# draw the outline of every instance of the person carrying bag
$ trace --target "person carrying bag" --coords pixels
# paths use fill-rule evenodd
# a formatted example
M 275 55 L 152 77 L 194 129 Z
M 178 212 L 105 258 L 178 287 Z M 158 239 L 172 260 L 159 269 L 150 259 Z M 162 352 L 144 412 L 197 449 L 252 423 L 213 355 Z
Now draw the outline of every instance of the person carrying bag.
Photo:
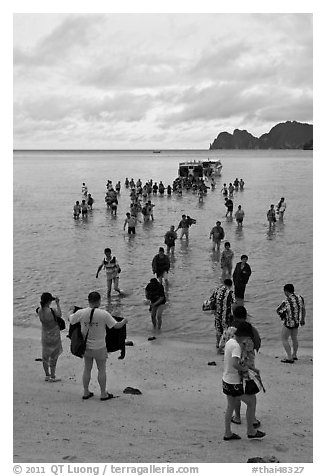
M 71 350 L 73 354 L 84 359 L 83 383 L 84 391 L 83 399 L 87 400 L 95 395 L 89 389 L 92 366 L 95 359 L 98 371 L 98 381 L 101 392 L 101 400 L 107 400 L 113 398 L 113 395 L 106 390 L 106 364 L 107 354 L 106 339 L 107 327 L 117 329 L 121 328 L 129 321 L 125 318 L 118 322 L 114 319 L 112 315 L 105 310 L 100 308 L 101 301 L 101 297 L 98 292 L 94 291 L 88 295 L 89 306 L 71 313 L 69 318 L 71 326 L 78 325 L 71 333 Z

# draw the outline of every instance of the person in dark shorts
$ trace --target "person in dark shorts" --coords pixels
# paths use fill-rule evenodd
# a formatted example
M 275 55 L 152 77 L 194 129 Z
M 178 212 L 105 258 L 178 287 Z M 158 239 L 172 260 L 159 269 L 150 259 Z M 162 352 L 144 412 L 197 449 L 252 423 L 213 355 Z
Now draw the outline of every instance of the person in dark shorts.
M 243 219 L 245 214 L 243 209 L 242 209 L 241 205 L 239 205 L 237 211 L 235 212 L 235 216 L 237 223 L 239 227 L 242 227 L 243 223 Z
M 251 266 L 247 263 L 248 259 L 247 255 L 243 254 L 241 257 L 241 261 L 237 263 L 233 273 L 233 278 L 235 297 L 239 304 L 243 304 L 246 286 L 251 275 Z
M 255 400 L 254 395 L 245 394 L 241 380 L 240 373 L 250 370 L 246 364 L 241 362 L 241 343 L 253 335 L 251 325 L 247 322 L 243 322 L 238 325 L 233 337 L 228 340 L 225 346 L 224 361 L 224 367 L 222 381 L 223 392 L 227 398 L 227 407 L 225 415 L 225 427 L 224 440 L 226 441 L 242 439 L 241 437 L 231 431 L 231 422 L 233 413 L 240 400 L 244 401 L 247 406 L 246 419 L 247 417 L 247 437 L 251 439 L 264 437 L 265 433 L 254 428 L 255 414 Z
M 156 274 L 158 281 L 162 284 L 163 279 L 166 285 L 167 283 L 168 285 L 167 275 L 170 268 L 170 260 L 168 256 L 164 253 L 164 248 L 160 246 L 159 250 L 159 254 L 155 255 L 152 261 L 152 269 L 154 274 Z
M 233 200 L 232 202 L 231 198 L 225 198 L 225 206 L 227 207 L 227 211 L 225 217 L 227 217 L 230 213 L 230 217 L 232 217 L 233 209 Z
M 267 212 L 267 219 L 269 224 L 269 228 L 271 228 L 275 225 L 276 219 L 276 213 L 275 209 L 274 204 L 271 204 L 270 208 Z
M 127 224 L 128 224 L 128 234 L 134 234 L 136 233 L 135 228 L 137 221 L 139 221 L 136 217 L 127 212 L 126 214 L 126 218 L 124 224 L 124 229 L 123 227 L 124 231 Z
M 175 228 L 172 224 L 170 228 L 170 229 L 165 235 L 165 239 L 164 241 L 167 247 L 167 254 L 169 254 L 171 252 L 172 255 L 174 255 L 175 246 L 175 242 L 177 238 L 177 233 L 175 232 Z
M 278 307 L 276 311 L 283 322 L 282 335 L 282 341 L 287 357 L 281 360 L 282 363 L 289 363 L 293 364 L 296 359 L 297 361 L 298 340 L 297 338 L 299 325 L 304 326 L 306 313 L 304 300 L 302 296 L 295 293 L 293 284 L 286 284 L 283 289 L 286 297 Z M 290 336 L 292 341 L 293 347 L 292 352 L 289 342 Z
M 149 309 L 151 313 L 151 317 L 152 323 L 154 328 L 158 327 L 158 329 L 161 329 L 162 321 L 162 315 L 164 308 L 164 304 L 166 303 L 166 299 L 163 285 L 159 283 L 156 278 L 152 278 L 145 289 L 146 300 L 147 299 L 151 302 Z
M 86 218 L 88 214 L 88 207 L 85 200 L 83 198 L 81 205 L 82 218 L 83 217 L 85 217 Z
M 90 210 L 92 210 L 92 208 L 94 201 L 93 197 L 90 195 L 92 194 L 88 194 L 87 203 L 88 207 L 89 205 Z

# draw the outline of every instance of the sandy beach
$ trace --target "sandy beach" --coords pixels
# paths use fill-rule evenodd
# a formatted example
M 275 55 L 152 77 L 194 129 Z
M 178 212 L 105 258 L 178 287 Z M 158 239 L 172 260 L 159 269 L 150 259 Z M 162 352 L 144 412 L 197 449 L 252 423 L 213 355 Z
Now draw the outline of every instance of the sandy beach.
M 14 431 L 13 462 L 76 463 L 92 462 L 157 463 L 244 463 L 251 457 L 275 456 L 281 463 L 310 463 L 313 457 L 312 424 L 312 356 L 302 350 L 295 365 L 279 363 L 283 355 L 281 343 L 275 350 L 261 348 L 256 361 L 267 391 L 258 395 L 257 414 L 267 435 L 263 440 L 250 440 L 246 439 L 245 407 L 242 408 L 242 425 L 234 425 L 233 430 L 242 436 L 240 441 L 223 442 L 225 401 L 221 386 L 223 356 L 217 356 L 213 345 L 184 343 L 164 337 L 164 332 L 153 341 L 147 341 L 148 336 L 127 335 L 135 345 L 127 348 L 126 359 L 118 360 L 119 352 L 109 355 L 107 367 L 108 382 L 106 388 L 118 398 L 103 402 L 99 398 L 99 390 L 94 367 L 90 389 L 96 394 L 91 400 L 82 400 L 82 360 L 70 354 L 66 331 L 61 332 L 64 351 L 59 359 L 57 373 L 62 379 L 61 383 L 44 382 L 42 363 L 36 360 L 41 357 L 40 329 L 14 326 L 14 360 L 13 417 Z M 128 386 L 140 389 L 141 395 L 124 394 L 123 390 Z M 217 366 L 207 365 L 214 360 Z

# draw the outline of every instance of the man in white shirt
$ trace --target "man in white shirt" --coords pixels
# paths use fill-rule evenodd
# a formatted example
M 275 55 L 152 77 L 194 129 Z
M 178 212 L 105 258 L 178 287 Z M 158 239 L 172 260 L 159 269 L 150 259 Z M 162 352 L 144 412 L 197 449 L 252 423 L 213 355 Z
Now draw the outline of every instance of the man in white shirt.
M 107 357 L 106 340 L 106 326 L 117 329 L 122 327 L 129 321 L 125 318 L 119 322 L 114 319 L 110 313 L 103 309 L 99 309 L 101 302 L 101 297 L 99 293 L 95 291 L 88 294 L 89 307 L 78 310 L 74 313 L 70 314 L 69 319 L 72 325 L 79 322 L 81 326 L 81 331 L 84 337 L 87 337 L 86 350 L 84 356 L 84 366 L 83 379 L 84 395 L 82 398 L 86 400 L 94 396 L 93 392 L 89 392 L 89 386 L 94 358 L 98 369 L 98 381 L 101 392 L 101 400 L 108 400 L 114 396 L 106 391 L 106 361 Z
M 246 372 L 248 368 L 241 360 L 241 342 L 248 337 L 252 337 L 252 328 L 251 324 L 247 322 L 243 322 L 238 325 L 234 338 L 229 339 L 225 345 L 224 358 L 224 368 L 222 380 L 223 392 L 227 397 L 227 407 L 225 415 L 225 430 L 224 439 L 225 441 L 241 439 L 241 437 L 231 431 L 231 419 L 236 406 L 240 399 L 246 403 L 247 407 L 246 417 L 247 419 L 247 434 L 248 438 L 261 438 L 265 436 L 265 433 L 254 428 L 255 414 L 255 400 L 254 395 L 248 395 L 244 393 L 240 372 Z

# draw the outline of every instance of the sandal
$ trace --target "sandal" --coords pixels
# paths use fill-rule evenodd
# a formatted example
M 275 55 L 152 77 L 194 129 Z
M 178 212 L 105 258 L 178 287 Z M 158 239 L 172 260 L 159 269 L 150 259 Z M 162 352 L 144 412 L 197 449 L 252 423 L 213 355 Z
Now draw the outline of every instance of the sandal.
M 87 396 L 83 396 L 82 399 L 85 400 L 86 400 L 94 396 L 94 393 L 93 392 L 89 392 L 89 394 Z
M 107 396 L 105 397 L 101 397 L 100 400 L 103 401 L 104 401 L 114 398 L 113 394 L 107 393 Z
M 242 438 L 238 435 L 234 433 L 232 433 L 232 435 L 228 437 L 225 437 L 224 435 L 224 441 L 234 440 L 238 440 Z
M 282 359 L 281 362 L 284 363 L 289 363 L 293 364 L 294 363 L 294 359 Z
M 259 430 L 258 429 L 254 435 L 248 435 L 246 436 L 250 439 L 258 438 L 262 438 L 267 434 Z

